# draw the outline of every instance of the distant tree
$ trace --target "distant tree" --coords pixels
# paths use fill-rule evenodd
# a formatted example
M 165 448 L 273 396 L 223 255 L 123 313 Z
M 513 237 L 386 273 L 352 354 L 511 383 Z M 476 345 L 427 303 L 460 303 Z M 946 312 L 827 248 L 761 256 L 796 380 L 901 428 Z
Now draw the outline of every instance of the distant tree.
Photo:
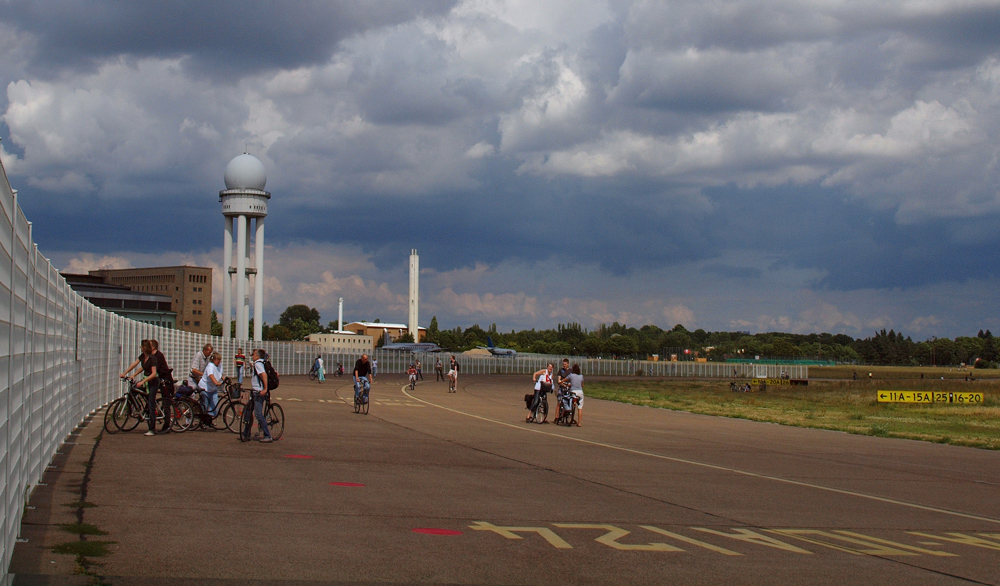
M 410 332 L 406 332 L 402 334 L 394 341 L 398 343 L 414 343 L 414 338 Z
M 438 322 L 436 316 L 432 316 L 431 320 L 427 329 L 427 334 L 429 335 L 433 334 L 437 334 L 439 330 Z
M 218 319 L 217 313 L 213 310 L 211 313 L 211 336 L 222 336 L 223 330 L 222 324 Z
M 306 305 L 300 304 L 287 307 L 285 311 L 279 316 L 279 324 L 286 326 L 296 319 L 300 319 L 305 323 L 314 322 L 319 323 L 321 318 L 319 312 L 315 308 L 311 308 Z

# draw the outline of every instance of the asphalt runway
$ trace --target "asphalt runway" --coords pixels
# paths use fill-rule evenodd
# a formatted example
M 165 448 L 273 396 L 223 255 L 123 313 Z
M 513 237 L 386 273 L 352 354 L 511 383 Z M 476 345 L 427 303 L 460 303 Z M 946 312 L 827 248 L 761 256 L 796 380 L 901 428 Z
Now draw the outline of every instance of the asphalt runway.
M 410 393 L 402 376 L 381 376 L 373 387 L 370 415 L 353 414 L 350 381 L 331 377 L 322 385 L 287 376 L 276 392 L 288 419 L 284 439 L 273 444 L 242 444 L 229 432 L 190 432 L 149 438 L 138 433 L 101 435 L 99 417 L 72 437 L 33 496 L 11 566 L 17 584 L 82 584 L 73 556 L 53 554 L 48 547 L 75 538 L 57 526 L 82 520 L 109 533 L 96 539 L 117 542 L 89 569 L 108 584 L 824 584 L 1000 584 L 1000 452 L 794 428 L 586 399 L 582 428 L 524 423 L 523 399 L 531 380 L 506 376 L 461 376 L 459 393 L 448 394 L 446 383 L 422 382 Z M 91 508 L 68 507 L 83 491 Z

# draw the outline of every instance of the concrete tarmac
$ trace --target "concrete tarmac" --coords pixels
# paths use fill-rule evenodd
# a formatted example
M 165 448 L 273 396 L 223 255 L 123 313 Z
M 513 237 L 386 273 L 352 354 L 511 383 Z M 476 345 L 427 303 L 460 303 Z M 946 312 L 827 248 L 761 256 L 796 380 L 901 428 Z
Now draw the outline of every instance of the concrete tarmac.
M 353 414 L 351 381 L 332 377 L 322 384 L 285 376 L 275 394 L 288 419 L 283 439 L 272 444 L 243 443 L 226 431 L 143 436 L 140 432 L 101 434 L 102 413 L 70 439 L 31 498 L 11 567 L 16 584 L 271 584 L 1000 584 L 1000 452 L 780 426 L 586 399 L 581 428 L 526 423 L 522 397 L 531 387 L 527 377 L 461 375 L 459 393 L 448 393 L 446 383 L 425 381 L 409 392 L 403 377 L 382 375 L 373 387 L 370 415 Z M 80 521 L 109 533 L 83 539 L 112 541 L 107 557 L 89 558 L 91 576 L 81 576 L 75 557 L 51 552 L 52 545 L 78 539 L 58 526 Z M 82 490 L 90 507 L 77 507 Z

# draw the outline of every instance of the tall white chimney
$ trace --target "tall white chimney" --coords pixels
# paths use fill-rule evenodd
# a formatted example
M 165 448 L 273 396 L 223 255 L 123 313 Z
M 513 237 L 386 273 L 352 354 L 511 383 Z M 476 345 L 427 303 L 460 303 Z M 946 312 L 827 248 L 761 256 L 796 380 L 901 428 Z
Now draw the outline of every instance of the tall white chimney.
M 338 326 L 337 331 L 344 331 L 343 316 L 343 298 L 341 297 L 339 298 L 338 319 Z
M 409 332 L 413 338 L 414 342 L 419 342 L 418 320 L 419 274 L 419 259 L 416 249 L 411 249 L 410 262 L 409 285 L 409 322 L 408 320 Z

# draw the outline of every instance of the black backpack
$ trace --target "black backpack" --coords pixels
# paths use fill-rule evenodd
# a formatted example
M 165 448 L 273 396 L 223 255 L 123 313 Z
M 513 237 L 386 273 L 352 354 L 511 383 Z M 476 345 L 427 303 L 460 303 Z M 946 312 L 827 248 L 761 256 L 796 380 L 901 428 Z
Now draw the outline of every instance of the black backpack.
M 267 390 L 270 391 L 275 390 L 279 385 L 279 376 L 271 364 L 269 360 L 265 359 L 263 361 L 264 370 L 267 375 Z M 254 373 L 260 381 L 260 375 L 254 369 Z

